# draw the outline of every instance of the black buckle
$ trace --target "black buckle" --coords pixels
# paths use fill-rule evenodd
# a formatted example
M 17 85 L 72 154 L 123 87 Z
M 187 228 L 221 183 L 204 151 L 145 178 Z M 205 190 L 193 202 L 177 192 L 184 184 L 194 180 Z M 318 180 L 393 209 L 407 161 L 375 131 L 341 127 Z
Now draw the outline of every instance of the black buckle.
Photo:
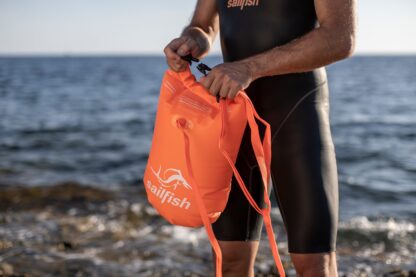
M 180 56 L 183 60 L 187 61 L 191 66 L 192 64 L 192 62 L 199 62 L 199 59 L 192 57 L 192 55 L 190 54 L 184 56 Z
M 205 76 L 207 76 L 207 71 L 210 71 L 211 69 L 210 67 L 203 63 L 199 63 L 196 68 Z

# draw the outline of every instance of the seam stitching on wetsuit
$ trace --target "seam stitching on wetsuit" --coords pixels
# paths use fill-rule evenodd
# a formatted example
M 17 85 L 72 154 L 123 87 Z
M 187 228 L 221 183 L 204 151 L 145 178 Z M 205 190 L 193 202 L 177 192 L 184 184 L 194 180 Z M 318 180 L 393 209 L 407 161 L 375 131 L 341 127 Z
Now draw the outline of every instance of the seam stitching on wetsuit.
M 273 144 L 273 142 L 279 132 L 289 117 L 299 105 L 305 99 L 311 94 L 316 91 L 325 84 L 328 82 L 324 81 L 319 84 L 313 89 L 309 91 L 303 96 L 298 100 L 288 113 L 281 123 L 276 131 L 273 135 L 271 140 Z M 279 193 L 278 192 L 276 188 L 275 194 L 277 202 L 278 200 L 279 205 L 279 209 L 281 213 L 284 224 L 284 227 L 286 231 L 288 244 L 288 250 L 290 253 L 289 238 L 289 233 L 287 229 L 287 224 L 285 218 L 287 218 L 286 214 L 285 214 L 283 205 L 280 199 Z M 271 171 L 271 177 L 273 181 L 274 187 L 275 189 L 277 186 L 277 182 L 273 171 Z
M 281 129 L 289 117 L 294 111 L 301 102 L 308 96 L 317 90 L 322 86 L 328 82 L 326 81 L 324 81 L 319 84 L 313 89 L 308 92 L 298 100 L 288 113 L 281 123 L 276 131 L 273 135 L 271 141 L 272 142 L 273 142 L 278 133 Z

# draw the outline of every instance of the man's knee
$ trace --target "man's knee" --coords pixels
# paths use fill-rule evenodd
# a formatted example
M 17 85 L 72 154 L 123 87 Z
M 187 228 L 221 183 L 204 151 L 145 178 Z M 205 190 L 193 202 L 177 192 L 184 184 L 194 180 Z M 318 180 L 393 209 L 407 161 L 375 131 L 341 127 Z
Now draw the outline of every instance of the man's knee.
M 307 277 L 310 276 L 325 277 L 329 277 L 327 276 L 333 277 L 337 276 L 336 255 L 334 251 L 329 253 L 304 254 L 299 254 L 291 253 L 291 258 L 297 272 L 301 276 Z
M 222 259 L 222 270 L 224 274 L 228 273 L 228 276 L 252 276 L 253 269 L 256 255 L 258 249 L 259 241 L 250 241 L 246 242 L 242 241 L 218 241 L 222 252 L 223 261 Z M 215 259 L 215 253 L 214 256 Z

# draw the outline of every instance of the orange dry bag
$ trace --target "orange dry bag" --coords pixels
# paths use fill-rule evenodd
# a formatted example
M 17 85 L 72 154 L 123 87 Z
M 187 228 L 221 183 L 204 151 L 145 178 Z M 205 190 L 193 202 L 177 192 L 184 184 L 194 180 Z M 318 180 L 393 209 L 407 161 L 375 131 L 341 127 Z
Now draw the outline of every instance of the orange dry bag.
M 271 206 L 267 190 L 267 185 L 270 179 L 271 143 L 270 128 L 269 124 L 258 116 L 249 98 L 244 91 L 240 91 L 234 99 L 223 99 L 217 103 L 216 99 L 198 82 L 188 66 L 186 70 L 181 72 L 175 72 L 169 69 L 165 73 L 161 86 L 152 142 L 143 180 L 148 200 L 161 216 L 173 224 L 192 227 L 204 226 L 216 255 L 216 276 L 221 276 L 221 269 L 222 257 L 220 248 L 212 229 L 211 224 L 217 220 L 226 205 L 231 187 L 231 180 L 234 175 L 249 202 L 263 217 L 274 259 L 280 275 L 285 276 L 284 270 L 280 260 L 270 217 L 270 210 Z M 265 208 L 260 208 L 251 196 L 234 165 L 247 121 L 250 127 L 252 146 L 261 171 L 264 188 Z M 267 127 L 262 143 L 255 117 Z

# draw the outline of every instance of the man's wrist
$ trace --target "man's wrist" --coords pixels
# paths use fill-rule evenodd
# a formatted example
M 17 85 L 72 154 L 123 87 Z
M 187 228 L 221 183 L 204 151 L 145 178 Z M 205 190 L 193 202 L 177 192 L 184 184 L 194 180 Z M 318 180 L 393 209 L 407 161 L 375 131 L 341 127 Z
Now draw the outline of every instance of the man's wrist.
M 246 67 L 251 77 L 252 81 L 253 81 L 261 77 L 263 77 L 261 73 L 259 64 L 258 59 L 256 56 L 254 56 L 241 60 L 241 61 Z

